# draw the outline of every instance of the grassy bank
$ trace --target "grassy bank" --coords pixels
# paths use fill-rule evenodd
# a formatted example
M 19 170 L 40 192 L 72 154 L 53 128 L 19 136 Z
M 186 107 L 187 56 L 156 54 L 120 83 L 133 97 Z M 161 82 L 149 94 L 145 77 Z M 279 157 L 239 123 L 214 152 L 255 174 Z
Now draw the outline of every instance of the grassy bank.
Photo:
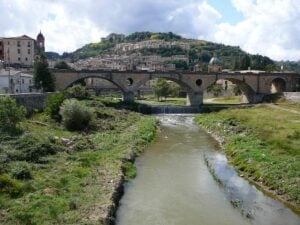
M 266 189 L 274 193 L 283 200 L 295 206 L 298 211 L 300 208 L 300 129 L 300 115 L 292 112 L 284 111 L 264 105 L 259 105 L 252 108 L 236 109 L 229 109 L 214 113 L 208 113 L 197 116 L 196 121 L 204 127 L 225 138 L 226 142 L 224 147 L 231 163 L 236 167 L 241 175 L 247 177 Z M 298 108 L 297 104 L 287 108 Z M 281 107 L 286 107 L 282 104 Z
M 137 154 L 144 149 L 146 145 L 154 139 L 156 131 L 156 123 L 155 119 L 124 110 L 117 110 L 106 107 L 96 100 L 84 100 L 85 104 L 92 108 L 96 115 L 92 125 L 92 130 L 80 132 L 71 132 L 66 130 L 59 124 L 51 120 L 43 114 L 37 114 L 20 125 L 24 131 L 21 135 L 13 137 L 1 134 L 0 159 L 0 224 L 12 225 L 19 224 L 102 224 L 112 213 L 115 206 L 116 190 L 122 181 L 123 171 L 128 178 L 134 176 L 134 169 L 129 162 L 133 155 Z

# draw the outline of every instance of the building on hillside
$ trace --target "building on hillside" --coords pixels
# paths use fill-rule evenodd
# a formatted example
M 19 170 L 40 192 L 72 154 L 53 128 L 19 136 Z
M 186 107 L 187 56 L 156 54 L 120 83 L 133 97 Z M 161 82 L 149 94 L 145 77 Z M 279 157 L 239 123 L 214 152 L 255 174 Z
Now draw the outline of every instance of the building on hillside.
M 11 68 L 6 68 L 8 69 L 1 69 L 0 72 L 0 92 L 1 94 L 6 93 L 16 94 L 17 93 L 28 93 L 32 92 L 33 82 L 33 75 L 27 74 L 20 71 L 15 70 Z
M 125 39 L 125 35 L 123 34 L 112 33 L 110 34 L 106 37 L 101 38 L 101 42 L 109 41 L 112 42 L 120 42 L 124 40 Z
M 17 67 L 32 67 L 37 54 L 44 53 L 45 49 L 45 39 L 41 32 L 38 35 L 36 40 L 26 35 L 15 37 L 6 37 L 0 38 L 0 60 L 3 61 L 6 66 Z
M 220 59 L 216 57 L 212 57 L 209 63 L 208 68 L 208 72 L 221 72 L 222 70 L 221 60 Z
M 202 72 L 203 70 L 203 63 L 199 62 L 195 65 L 194 64 L 193 71 L 196 72 Z

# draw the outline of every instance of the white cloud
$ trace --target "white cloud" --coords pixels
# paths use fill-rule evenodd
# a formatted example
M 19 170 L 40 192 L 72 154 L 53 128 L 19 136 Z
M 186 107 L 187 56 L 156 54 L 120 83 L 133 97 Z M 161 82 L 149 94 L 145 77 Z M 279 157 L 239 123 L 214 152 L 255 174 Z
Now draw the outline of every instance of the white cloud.
M 235 25 L 231 25 L 227 23 L 218 24 L 218 30 L 214 35 L 214 40 L 224 43 L 234 45 L 238 45 L 250 53 L 257 53 L 269 56 L 274 59 L 281 60 L 281 59 L 298 60 L 300 59 L 300 7 L 299 0 L 257 0 L 256 2 L 243 0 L 232 0 L 233 4 L 244 16 L 244 20 Z
M 232 3 L 238 11 L 242 13 L 244 19 L 235 25 L 219 22 L 222 15 L 209 4 L 209 0 L 123 0 L 108 1 L 104 0 L 63 0 L 0 0 L 0 36 L 11 36 L 25 34 L 35 37 L 41 29 L 46 38 L 46 51 L 72 51 L 90 42 L 99 41 L 101 37 L 111 32 L 116 32 L 128 34 L 137 31 L 175 32 L 186 37 L 205 39 L 239 46 L 252 53 L 264 54 L 276 59 L 294 59 L 299 60 L 300 52 L 300 7 L 299 0 L 232 0 Z

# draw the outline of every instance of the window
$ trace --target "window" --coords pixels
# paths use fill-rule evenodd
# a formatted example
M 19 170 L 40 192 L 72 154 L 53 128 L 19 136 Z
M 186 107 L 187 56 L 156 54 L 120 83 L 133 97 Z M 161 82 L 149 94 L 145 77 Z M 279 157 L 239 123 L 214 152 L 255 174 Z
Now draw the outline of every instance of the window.
M 21 50 L 19 49 L 17 51 L 19 55 L 21 52 Z
M 24 84 L 25 83 L 23 78 L 22 80 L 22 84 Z
M 20 47 L 20 41 L 17 41 L 17 46 Z
M 32 46 L 31 45 L 29 40 L 27 46 L 28 47 Z
M 26 56 L 25 61 L 28 61 L 28 58 Z
M 18 61 L 21 61 L 21 59 L 22 58 L 18 57 Z
M 7 44 L 10 45 L 10 44 L 9 40 Z
M 31 50 L 29 48 L 28 50 L 28 54 L 31 54 Z
M 29 84 L 33 83 L 32 82 L 31 78 L 29 81 Z

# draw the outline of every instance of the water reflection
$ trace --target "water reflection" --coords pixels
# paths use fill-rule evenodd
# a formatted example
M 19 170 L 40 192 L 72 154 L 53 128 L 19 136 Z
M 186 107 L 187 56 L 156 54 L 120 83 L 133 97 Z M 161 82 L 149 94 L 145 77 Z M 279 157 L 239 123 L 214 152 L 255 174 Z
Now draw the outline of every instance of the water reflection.
M 117 225 L 155 225 L 159 224 L 168 225 L 214 225 L 218 224 L 227 225 L 246 225 L 250 224 L 259 225 L 300 225 L 300 218 L 282 204 L 264 195 L 253 186 L 243 179 L 239 177 L 236 173 L 227 163 L 226 157 L 220 152 L 215 141 L 208 135 L 193 124 L 193 116 L 168 115 L 159 117 L 161 124 L 161 130 L 157 142 L 150 146 L 141 157 L 137 158 L 138 177 L 125 185 L 125 194 L 120 203 L 120 207 L 117 213 Z M 221 186 L 213 178 L 204 160 L 204 154 L 214 168 L 225 186 Z M 229 200 L 239 199 L 237 204 L 241 204 L 242 210 L 233 207 Z

